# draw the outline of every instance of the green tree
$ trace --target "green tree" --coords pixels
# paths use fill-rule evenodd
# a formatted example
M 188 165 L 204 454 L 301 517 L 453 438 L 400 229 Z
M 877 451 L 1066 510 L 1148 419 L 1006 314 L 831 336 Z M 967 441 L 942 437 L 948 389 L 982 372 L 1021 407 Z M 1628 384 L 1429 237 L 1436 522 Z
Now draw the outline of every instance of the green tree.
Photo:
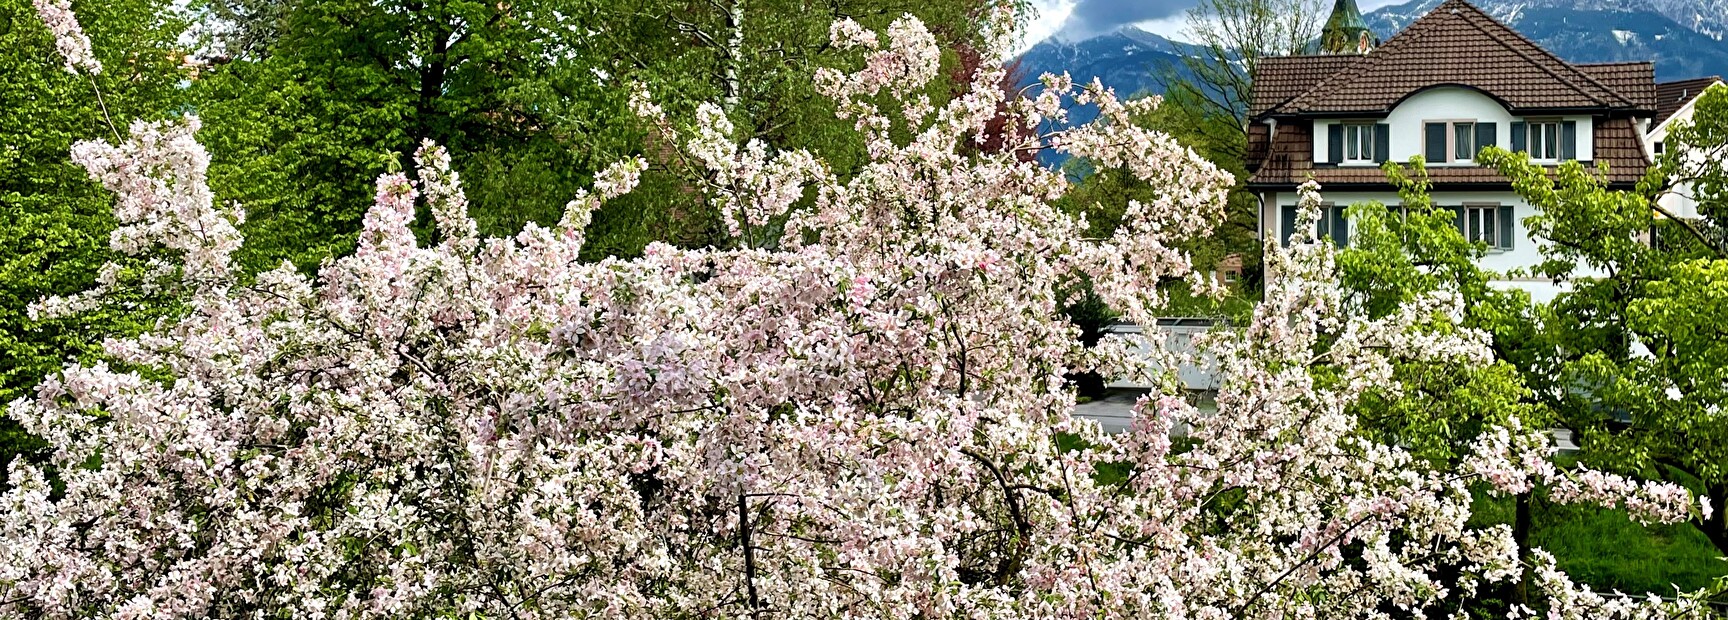
M 108 234 L 114 227 L 111 196 L 68 159 L 71 146 L 79 140 L 110 139 L 125 126 L 110 127 L 107 116 L 119 123 L 138 118 L 161 118 L 184 108 L 182 53 L 175 44 L 184 24 L 169 10 L 170 0 L 116 0 L 76 2 L 74 7 L 106 70 L 94 79 L 69 73 L 29 0 L 4 0 L 0 2 L 0 405 L 15 399 L 66 362 L 95 356 L 104 337 L 138 331 L 167 308 L 141 296 L 72 320 L 35 321 L 28 314 L 29 305 L 47 296 L 74 294 L 91 286 L 101 265 L 115 255 L 107 249 Z M 39 446 L 8 418 L 0 417 L 0 472 L 14 455 Z
M 1351 205 L 1351 244 L 1339 252 L 1338 265 L 1346 302 L 1372 317 L 1382 317 L 1424 295 L 1439 293 L 1455 295 L 1463 312 L 1462 327 L 1481 330 L 1491 337 L 1496 359 L 1492 364 L 1440 371 L 1425 365 L 1399 364 L 1394 373 L 1408 393 L 1386 398 L 1369 397 L 1359 405 L 1364 432 L 1377 441 L 1407 445 L 1417 454 L 1437 462 L 1453 461 L 1485 425 L 1502 424 L 1513 415 L 1526 424 L 1547 424 L 1547 412 L 1535 403 L 1516 362 L 1530 359 L 1528 348 L 1537 327 L 1530 297 L 1521 290 L 1491 287 L 1494 274 L 1480 268 L 1476 262 L 1487 253 L 1484 244 L 1467 241 L 1455 226 L 1453 211 L 1433 204 L 1423 162 L 1418 156 L 1407 167 L 1392 161 L 1384 166 L 1390 181 L 1398 187 L 1401 202 L 1396 210 L 1378 202 Z
M 1517 191 L 1539 211 L 1525 222 L 1533 233 L 1549 240 L 1538 273 L 1571 285 L 1544 313 L 1545 355 L 1530 364 L 1531 384 L 1576 434 L 1589 462 L 1620 471 L 1695 485 L 1717 509 L 1713 517 L 1696 525 L 1717 548 L 1728 552 L 1728 528 L 1722 508 L 1728 500 L 1728 428 L 1724 422 L 1722 381 L 1728 377 L 1728 333 L 1728 249 L 1720 237 L 1728 197 L 1720 155 L 1728 141 L 1728 88 L 1714 88 L 1700 98 L 1694 122 L 1670 134 L 1667 151 L 1634 191 L 1610 191 L 1601 177 L 1577 162 L 1567 162 L 1552 174 L 1520 154 L 1489 148 L 1479 159 L 1511 178 Z M 1679 184 L 1698 198 L 1698 219 L 1663 212 L 1655 198 Z
M 260 242 L 242 259 L 256 269 L 288 259 L 306 266 L 349 249 L 372 190 L 365 180 L 384 168 L 390 158 L 429 138 L 450 148 L 484 233 L 511 234 L 527 222 L 555 223 L 567 202 L 595 171 L 623 157 L 644 156 L 654 165 L 637 194 L 608 204 L 593 220 L 591 255 L 632 254 L 653 239 L 695 246 L 723 242 L 718 225 L 667 146 L 655 142 L 626 108 L 629 87 L 642 84 L 674 118 L 691 118 L 698 102 L 723 101 L 740 132 L 774 147 L 815 149 L 843 172 L 863 155 L 812 85 L 814 68 L 826 63 L 828 27 L 836 18 L 851 17 L 878 27 L 907 12 L 933 23 L 949 49 L 975 44 L 983 0 L 914 3 L 904 0 L 848 0 L 826 3 L 780 0 L 618 2 L 593 0 L 532 0 L 504 3 L 469 0 L 211 0 L 208 15 L 227 18 L 213 47 L 237 52 L 198 86 L 207 142 L 217 157 L 212 176 L 219 195 L 242 202 L 249 211 L 248 238 Z
M 1554 352 L 1565 348 L 1566 331 L 1553 332 L 1555 310 L 1535 305 L 1523 290 L 1492 287 L 1490 281 L 1501 276 L 1478 267 L 1487 247 L 1467 241 L 1455 225 L 1456 212 L 1434 205 L 1420 157 L 1405 165 L 1390 163 L 1383 167 L 1401 195 L 1397 207 L 1374 203 L 1351 205 L 1351 244 L 1337 255 L 1345 302 L 1370 316 L 1385 316 L 1399 305 L 1433 291 L 1449 291 L 1459 298 L 1463 327 L 1484 330 L 1492 339 L 1493 363 L 1467 368 L 1441 368 L 1423 364 L 1394 364 L 1397 393 L 1369 394 L 1354 407 L 1361 433 L 1375 441 L 1401 444 L 1438 465 L 1452 463 L 1487 424 L 1501 424 L 1514 415 L 1526 426 L 1549 428 L 1567 425 L 1557 409 Z M 1662 566 L 1662 575 L 1688 581 L 1685 588 L 1705 585 L 1724 568 L 1706 559 L 1718 553 L 1701 536 L 1668 527 L 1644 528 L 1611 511 L 1603 514 L 1552 504 L 1538 491 L 1479 505 L 1481 522 L 1510 524 L 1523 554 L 1540 547 L 1555 553 L 1567 571 L 1582 570 L 1597 589 L 1605 591 L 1662 578 L 1652 574 L 1652 564 Z M 1470 612 L 1499 618 L 1511 603 L 1528 602 L 1528 575 L 1506 590 L 1482 593 L 1466 605 Z M 1602 535 L 1631 546 L 1608 557 L 1594 544 Z

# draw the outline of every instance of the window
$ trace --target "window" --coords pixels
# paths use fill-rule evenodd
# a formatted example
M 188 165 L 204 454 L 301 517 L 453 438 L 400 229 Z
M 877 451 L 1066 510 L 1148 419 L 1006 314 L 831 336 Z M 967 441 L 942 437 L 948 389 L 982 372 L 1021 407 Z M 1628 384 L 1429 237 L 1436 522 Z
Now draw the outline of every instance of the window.
M 1423 155 L 1427 163 L 1434 164 L 1453 162 L 1466 163 L 1472 162 L 1481 149 L 1498 143 L 1498 125 L 1493 122 L 1485 122 L 1475 119 L 1456 120 L 1431 120 L 1423 122 Z
M 1561 124 L 1557 122 L 1531 122 L 1527 124 L 1528 130 L 1528 151 L 1532 159 L 1553 161 L 1561 159 Z
M 1660 155 L 1664 153 L 1664 141 L 1656 141 L 1654 144 L 1654 154 Z
M 1345 124 L 1344 129 L 1344 163 L 1371 163 L 1375 160 L 1374 143 L 1375 126 L 1371 124 Z
M 1315 240 L 1331 239 L 1338 248 L 1348 246 L 1349 224 L 1345 214 L 1345 207 L 1328 203 L 1323 203 L 1313 229 Z M 1296 230 L 1298 207 L 1294 205 L 1283 205 L 1282 210 L 1281 226 L 1278 230 L 1281 244 L 1288 245 L 1290 238 Z
M 1474 122 L 1455 122 L 1451 124 L 1453 140 L 1453 161 L 1468 161 L 1473 159 L 1477 151 Z
M 1491 250 L 1511 250 L 1513 218 L 1512 207 L 1505 205 L 1478 205 L 1453 207 L 1458 216 L 1457 225 L 1467 241 L 1484 243 Z

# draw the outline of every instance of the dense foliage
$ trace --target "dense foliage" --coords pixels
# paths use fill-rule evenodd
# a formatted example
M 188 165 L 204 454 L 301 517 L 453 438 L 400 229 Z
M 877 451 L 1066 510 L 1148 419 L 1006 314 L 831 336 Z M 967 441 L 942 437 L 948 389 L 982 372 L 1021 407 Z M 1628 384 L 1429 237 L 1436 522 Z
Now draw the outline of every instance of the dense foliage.
M 1490 148 L 1480 160 L 1498 167 L 1540 214 L 1527 221 L 1533 233 L 1549 240 L 1538 272 L 1572 287 L 1545 309 L 1538 342 L 1544 353 L 1523 366 L 1536 393 L 1560 415 L 1563 426 L 1576 430 L 1589 462 L 1649 478 L 1695 485 L 1715 505 L 1728 501 L 1728 426 L 1722 420 L 1724 370 L 1728 365 L 1722 345 L 1728 338 L 1723 292 L 1728 285 L 1728 251 L 1722 218 L 1728 210 L 1728 170 L 1723 164 L 1728 142 L 1728 88 L 1714 87 L 1699 97 L 1693 118 L 1669 134 L 1666 151 L 1636 191 L 1610 191 L 1600 176 L 1572 161 L 1550 175 L 1522 155 Z M 1697 200 L 1697 218 L 1680 218 L 1659 211 L 1657 197 L 1678 190 Z M 1697 525 L 1718 548 L 1728 553 L 1728 525 L 1720 515 Z
M 38 18 L 36 9 L 27 0 L 0 1 L 0 401 L 11 401 L 69 361 L 87 359 L 109 334 L 136 332 L 165 310 L 161 304 L 137 295 L 122 304 L 73 319 L 36 320 L 27 314 L 28 305 L 48 295 L 70 295 L 91 286 L 104 262 L 116 257 L 106 246 L 113 224 L 111 196 L 66 157 L 75 141 L 114 136 L 105 115 L 120 119 L 157 118 L 185 101 L 177 86 L 182 64 L 174 43 L 181 26 L 166 9 L 166 0 L 116 0 L 82 7 L 77 19 L 67 10 L 61 20 L 83 19 L 89 35 L 60 44 Z M 41 446 L 8 419 L 0 419 L 0 465 Z M 72 62 L 82 67 L 106 66 L 107 71 L 76 73 L 67 71 Z M 98 100 L 92 84 L 101 84 L 102 99 Z
M 697 102 L 720 100 L 740 139 L 761 139 L 772 147 L 821 152 L 842 175 L 862 161 L 826 99 L 816 95 L 813 69 L 838 57 L 825 40 L 829 23 L 850 16 L 877 28 L 906 12 L 946 26 L 938 34 L 948 49 L 976 50 L 981 0 L 844 0 L 835 2 L 523 0 L 505 3 L 470 0 L 207 0 L 209 11 L 228 27 L 213 29 L 211 45 L 230 52 L 197 86 L 217 195 L 246 205 L 249 245 L 239 258 L 252 270 L 273 268 L 285 257 L 306 268 L 351 250 L 371 194 L 366 176 L 428 139 L 443 145 L 468 183 L 475 219 L 485 234 L 514 234 L 528 221 L 555 224 L 570 196 L 612 160 L 640 156 L 650 163 L 641 189 L 596 212 L 585 258 L 636 254 L 656 239 L 687 247 L 726 243 L 728 238 L 682 162 L 627 111 L 626 84 L 642 85 L 680 119 L 693 118 Z M 945 74 L 928 91 L 940 102 L 970 78 Z M 960 70 L 962 57 L 950 54 L 948 68 Z M 429 231 L 422 213 L 416 228 Z

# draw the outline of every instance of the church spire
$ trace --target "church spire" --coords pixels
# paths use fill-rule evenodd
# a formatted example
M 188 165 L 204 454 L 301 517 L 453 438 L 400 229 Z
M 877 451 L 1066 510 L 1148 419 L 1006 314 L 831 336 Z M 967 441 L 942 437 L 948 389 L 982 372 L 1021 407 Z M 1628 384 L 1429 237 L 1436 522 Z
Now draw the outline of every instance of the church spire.
M 1322 32 L 1320 50 L 1324 54 L 1366 54 L 1379 44 L 1378 38 L 1369 30 L 1363 17 L 1354 0 L 1336 0 L 1331 14 Z

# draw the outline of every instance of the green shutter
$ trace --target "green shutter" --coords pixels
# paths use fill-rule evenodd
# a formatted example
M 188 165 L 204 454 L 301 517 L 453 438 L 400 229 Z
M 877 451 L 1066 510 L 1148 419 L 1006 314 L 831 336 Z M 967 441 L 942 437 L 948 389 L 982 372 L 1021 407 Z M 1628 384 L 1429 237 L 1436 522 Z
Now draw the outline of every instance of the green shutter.
M 1447 142 L 1448 138 L 1446 125 L 1442 123 L 1425 123 L 1425 156 L 1427 163 L 1443 163 L 1447 161 Z
M 1329 142 L 1329 156 L 1328 163 L 1338 163 L 1343 161 L 1344 145 L 1344 128 L 1342 124 L 1338 123 L 1329 124 L 1328 130 Z
M 1345 207 L 1335 206 L 1327 208 L 1328 216 L 1331 221 L 1330 234 L 1335 246 L 1339 248 L 1347 247 L 1349 238 L 1348 222 L 1345 216 Z
M 1281 245 L 1285 246 L 1289 246 L 1289 240 L 1296 227 L 1297 211 L 1297 207 L 1293 205 L 1282 206 L 1281 228 L 1277 233 Z
M 1577 129 L 1575 121 L 1564 121 L 1561 125 L 1561 141 L 1560 148 L 1562 160 L 1572 160 L 1576 159 L 1576 151 Z
M 1490 146 L 1497 146 L 1497 124 L 1490 122 L 1479 122 L 1475 124 L 1475 130 L 1476 142 L 1475 147 L 1478 153 L 1483 149 Z
M 1511 126 L 1512 150 L 1516 152 L 1523 152 L 1527 151 L 1526 141 L 1527 139 L 1527 131 L 1525 122 L 1513 122 Z
M 1513 248 L 1514 238 L 1513 230 L 1514 226 L 1514 207 L 1510 205 L 1499 205 L 1498 212 L 1500 243 L 1500 248 L 1509 250 Z
M 1379 123 L 1374 126 L 1374 133 L 1375 149 L 1373 161 L 1377 163 L 1384 163 L 1388 160 L 1389 152 L 1389 126 L 1385 123 Z
M 1466 212 L 1465 208 L 1461 206 L 1453 206 L 1451 207 L 1445 207 L 1453 212 L 1455 217 L 1455 228 L 1463 235 L 1467 236 L 1465 216 Z

